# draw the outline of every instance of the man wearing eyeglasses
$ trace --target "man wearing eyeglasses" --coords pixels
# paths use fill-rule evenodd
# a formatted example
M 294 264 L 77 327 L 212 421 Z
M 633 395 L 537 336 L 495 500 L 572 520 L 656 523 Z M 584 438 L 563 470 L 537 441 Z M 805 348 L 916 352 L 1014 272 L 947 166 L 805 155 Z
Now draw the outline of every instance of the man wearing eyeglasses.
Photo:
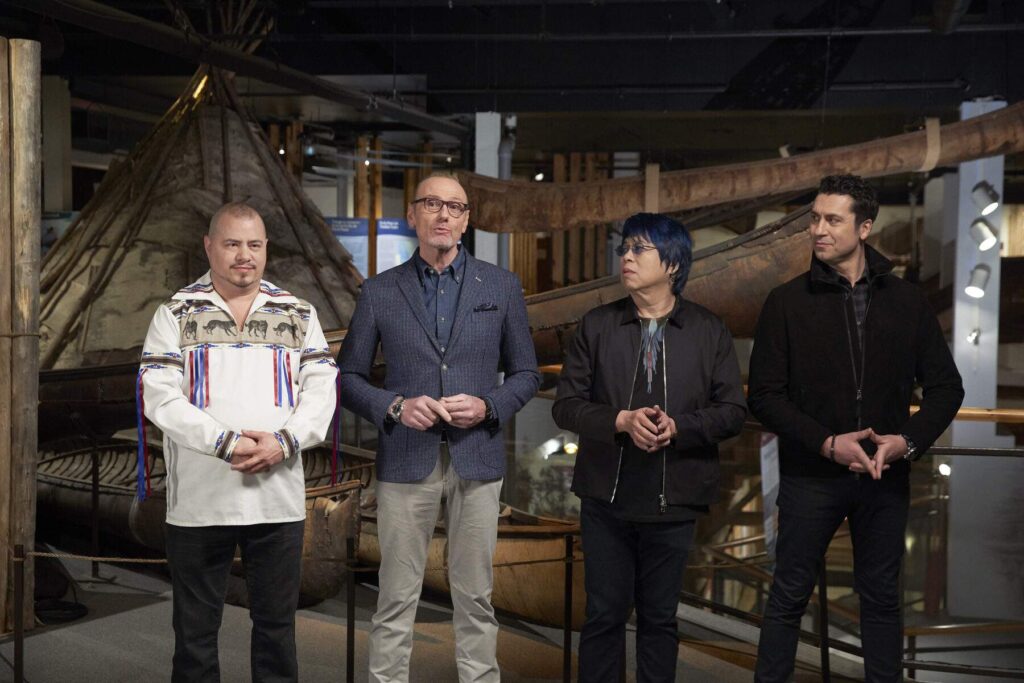
M 370 681 L 408 681 L 415 617 L 431 537 L 441 511 L 447 539 L 447 568 L 453 606 L 457 665 L 461 681 L 499 681 L 496 657 L 497 620 L 490 602 L 500 489 L 505 470 L 505 447 L 501 427 L 535 394 L 540 381 L 519 277 L 473 257 L 458 243 L 468 224 L 470 209 L 465 191 L 454 177 L 435 175 L 420 182 L 406 217 L 417 233 L 419 249 L 407 263 L 365 281 L 339 359 L 342 405 L 377 425 L 379 431 L 376 464 L 377 527 L 381 553 L 378 604 L 370 635 Z M 379 345 L 387 367 L 383 387 L 372 386 L 369 374 Z

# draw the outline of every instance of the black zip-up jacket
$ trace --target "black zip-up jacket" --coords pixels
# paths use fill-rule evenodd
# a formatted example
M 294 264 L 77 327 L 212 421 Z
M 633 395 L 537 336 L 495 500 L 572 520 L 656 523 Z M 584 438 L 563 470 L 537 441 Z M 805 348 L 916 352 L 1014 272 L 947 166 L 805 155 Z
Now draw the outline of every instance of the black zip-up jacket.
M 721 320 L 699 305 L 680 299 L 665 327 L 667 398 L 665 410 L 675 421 L 678 434 L 665 450 L 665 495 L 669 505 L 705 505 L 717 501 L 720 475 L 717 443 L 739 433 L 746 416 L 741 377 L 731 336 Z M 620 410 L 627 410 L 640 348 L 640 324 L 633 301 L 629 297 L 592 309 L 583 318 L 567 351 L 552 412 L 556 425 L 581 435 L 571 490 L 577 494 L 610 501 L 616 488 L 623 447 L 629 442 L 628 434 L 615 432 L 615 420 Z
M 865 244 L 870 293 L 863 329 L 864 346 L 860 348 L 849 287 L 843 287 L 836 272 L 813 256 L 809 271 L 771 291 L 759 317 L 750 364 L 748 402 L 753 415 L 780 438 L 780 468 L 783 475 L 834 477 L 850 474 L 847 467 L 827 461 L 819 452 L 828 437 L 870 427 L 878 434 L 906 434 L 916 446 L 920 457 L 951 423 L 964 398 L 962 381 L 937 320 L 920 288 L 891 274 L 892 263 Z M 915 384 L 921 385 L 923 395 L 919 412 L 910 417 L 909 409 Z M 894 462 L 886 476 L 909 473 L 909 462 Z

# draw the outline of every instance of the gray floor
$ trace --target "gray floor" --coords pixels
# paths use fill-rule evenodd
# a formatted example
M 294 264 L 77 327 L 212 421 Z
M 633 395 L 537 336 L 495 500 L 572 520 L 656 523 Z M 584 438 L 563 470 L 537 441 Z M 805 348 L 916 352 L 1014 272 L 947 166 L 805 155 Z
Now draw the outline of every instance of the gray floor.
M 77 600 L 89 608 L 88 616 L 68 624 L 36 628 L 25 641 L 25 679 L 31 683 L 134 681 L 169 681 L 173 641 L 171 630 L 171 594 L 167 579 L 156 572 L 140 572 L 101 564 L 101 582 L 90 581 L 89 564 L 77 560 L 64 561 L 70 575 L 78 580 Z M 300 612 L 296 623 L 301 681 L 341 681 L 345 680 L 346 608 L 343 595 Z M 498 655 L 504 681 L 556 681 L 562 679 L 561 631 L 536 627 L 503 616 L 498 645 Z M 449 608 L 440 601 L 425 599 L 419 609 L 411 670 L 413 681 L 457 681 Z M 223 683 L 241 683 L 249 680 L 248 643 L 250 630 L 247 610 L 228 605 L 219 641 Z M 693 683 L 716 681 L 750 681 L 751 673 L 687 647 L 681 647 L 678 679 Z M 377 598 L 374 586 L 360 585 L 357 590 L 355 680 L 366 680 L 366 648 L 368 625 Z M 13 644 L 9 638 L 0 643 L 0 652 L 7 662 L 0 662 L 0 681 L 12 681 Z M 633 652 L 631 647 L 628 653 L 632 667 Z

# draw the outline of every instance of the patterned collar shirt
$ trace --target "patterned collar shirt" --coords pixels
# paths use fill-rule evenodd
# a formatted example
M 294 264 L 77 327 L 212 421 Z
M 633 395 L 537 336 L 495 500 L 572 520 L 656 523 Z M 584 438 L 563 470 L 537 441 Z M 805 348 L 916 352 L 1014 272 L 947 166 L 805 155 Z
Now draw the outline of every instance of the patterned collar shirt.
M 208 273 L 157 308 L 144 343 L 138 383 L 140 411 L 162 430 L 166 473 L 167 523 L 183 526 L 244 525 L 305 520 L 305 482 L 301 451 L 323 441 L 335 410 L 337 369 L 312 305 L 263 280 L 242 327 L 237 326 L 226 302 L 215 290 Z M 267 471 L 248 475 L 231 469 L 229 462 L 243 430 L 272 432 L 282 447 L 284 460 Z M 140 480 L 140 494 L 150 486 Z M 140 415 L 140 437 L 146 429 Z

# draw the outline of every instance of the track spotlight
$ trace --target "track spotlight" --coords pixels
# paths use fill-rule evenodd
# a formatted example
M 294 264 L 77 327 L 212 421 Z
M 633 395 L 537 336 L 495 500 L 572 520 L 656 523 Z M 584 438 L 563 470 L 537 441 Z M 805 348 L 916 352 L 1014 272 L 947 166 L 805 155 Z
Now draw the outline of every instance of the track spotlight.
M 574 442 L 569 441 L 564 444 L 563 449 L 566 454 L 571 456 L 575 455 L 578 451 L 578 444 Z
M 979 345 L 980 335 L 980 328 L 973 328 L 969 333 L 966 338 L 969 343 L 975 345 Z
M 994 212 L 999 206 L 1000 198 L 999 194 L 991 184 L 986 181 L 981 181 L 975 185 L 971 192 L 972 198 L 977 207 L 981 212 L 981 216 L 987 216 Z
M 978 218 L 970 225 L 970 232 L 971 236 L 978 246 L 979 251 L 987 251 L 996 245 L 998 241 L 995 231 L 991 225 L 983 218 Z
M 545 176 L 543 172 L 539 170 L 534 176 L 534 180 L 537 182 L 541 182 L 544 180 Z
M 938 468 L 940 475 L 947 477 L 951 475 L 951 466 L 945 463 L 941 463 Z
M 978 264 L 972 270 L 970 274 L 969 282 L 964 291 L 970 297 L 979 299 L 984 296 L 986 287 L 992 270 L 986 264 Z

